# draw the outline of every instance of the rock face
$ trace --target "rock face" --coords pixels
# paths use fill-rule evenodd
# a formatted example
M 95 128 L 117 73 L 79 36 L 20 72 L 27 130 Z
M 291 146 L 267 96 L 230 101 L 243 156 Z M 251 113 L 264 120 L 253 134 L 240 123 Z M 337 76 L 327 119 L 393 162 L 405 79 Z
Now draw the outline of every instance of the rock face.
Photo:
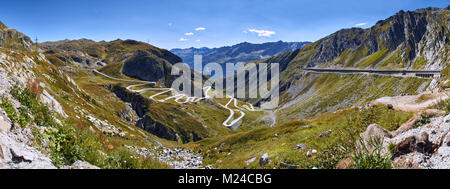
M 394 70 L 398 69 L 419 70 L 440 70 L 449 63 L 448 52 L 450 24 L 448 19 L 450 8 L 430 8 L 413 11 L 401 11 L 367 29 L 353 28 L 340 30 L 313 43 L 309 44 L 298 50 L 284 53 L 264 59 L 258 62 L 279 63 L 280 72 L 279 87 L 281 103 L 277 110 L 280 120 L 294 118 L 305 119 L 321 113 L 334 111 L 341 107 L 352 106 L 362 106 L 369 102 L 368 96 L 380 95 L 376 90 L 393 90 L 386 95 L 394 96 L 398 95 L 407 88 L 414 92 L 425 92 L 432 81 L 423 79 L 411 85 L 398 77 L 399 85 L 390 85 L 377 76 L 358 74 L 351 75 L 330 73 L 314 73 L 300 70 L 307 67 L 338 69 L 379 69 Z M 256 105 L 265 99 L 252 99 Z M 342 91 L 348 91 L 349 95 L 341 98 Z M 336 100 L 337 95 L 340 99 Z
M 445 19 L 449 14 L 449 7 L 441 9 L 435 8 L 420 9 L 415 11 L 401 11 L 387 19 L 379 21 L 376 25 L 368 29 L 354 28 L 341 30 L 326 37 L 318 41 L 316 45 L 316 50 L 312 56 L 308 61 L 308 66 L 320 66 L 325 63 L 332 63 L 337 57 L 346 58 L 342 56 L 343 51 L 360 52 L 364 56 L 371 55 L 381 50 L 385 49 L 391 52 L 399 51 L 401 57 L 411 65 L 415 63 L 417 57 L 423 57 L 429 64 L 423 68 L 442 68 L 447 60 L 444 59 L 446 54 L 445 49 L 448 42 L 449 20 Z M 346 60 L 351 64 L 357 63 L 350 59 Z M 377 65 L 369 65 L 374 68 Z
M 159 138 L 163 138 L 168 140 L 177 141 L 178 141 L 177 133 L 171 129 L 164 125 L 158 122 L 153 119 L 148 115 L 145 115 L 143 118 L 137 121 L 136 126 L 141 128 L 142 129 L 159 137 Z

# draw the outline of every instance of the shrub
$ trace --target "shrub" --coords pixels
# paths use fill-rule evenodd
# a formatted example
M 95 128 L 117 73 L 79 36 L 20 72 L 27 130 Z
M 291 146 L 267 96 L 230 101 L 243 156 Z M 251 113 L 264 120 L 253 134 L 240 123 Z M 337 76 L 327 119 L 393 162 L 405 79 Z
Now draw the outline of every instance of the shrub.
M 420 121 L 415 124 L 414 127 L 415 128 L 417 128 L 430 123 L 431 121 L 430 122 L 430 117 L 426 115 L 422 114 L 421 117 Z
M 360 148 L 354 152 L 352 159 L 353 159 L 353 167 L 351 168 L 358 169 L 391 169 L 392 167 L 392 162 L 390 158 L 382 153 L 383 145 L 383 139 L 379 138 L 371 138 L 371 140 L 367 141 L 359 140 Z
M 28 87 L 30 94 L 34 97 L 40 98 L 38 97 L 41 95 L 42 91 L 42 89 L 40 85 L 40 80 L 37 78 L 33 80 L 29 80 L 28 83 Z
M 56 121 L 53 116 L 52 113 L 46 105 L 40 102 L 37 96 L 33 95 L 28 88 L 21 88 L 15 85 L 11 91 L 11 95 L 23 105 L 28 108 L 28 109 L 31 113 L 34 119 L 33 122 L 40 126 L 45 126 L 56 127 L 57 125 Z

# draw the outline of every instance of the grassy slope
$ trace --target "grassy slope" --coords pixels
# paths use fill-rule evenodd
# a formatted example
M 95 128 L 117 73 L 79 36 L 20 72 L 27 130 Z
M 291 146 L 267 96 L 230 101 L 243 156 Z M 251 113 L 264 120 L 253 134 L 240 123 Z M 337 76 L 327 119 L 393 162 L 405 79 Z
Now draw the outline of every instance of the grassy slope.
M 377 98 L 384 96 L 388 96 L 404 94 L 416 94 L 419 87 L 424 83 L 426 87 L 431 80 L 427 79 L 394 77 L 371 75 L 350 75 L 328 74 L 309 73 L 304 75 L 298 82 L 304 87 L 303 90 L 297 92 L 297 96 L 303 96 L 302 100 L 297 101 L 293 104 L 289 101 L 295 99 L 294 96 L 290 96 L 288 90 L 281 94 L 283 98 L 282 103 L 291 103 L 291 105 L 285 108 L 280 108 L 278 112 L 276 113 L 280 122 L 285 122 L 297 118 L 305 118 L 326 112 L 333 111 L 340 107 L 361 106 Z
M 299 168 L 310 168 L 314 167 L 325 168 L 334 168 L 337 162 L 347 154 L 338 150 L 338 146 L 342 145 L 344 141 L 355 140 L 355 136 L 365 129 L 366 126 L 371 123 L 377 123 L 390 130 L 396 129 L 402 123 L 408 120 L 412 115 L 408 113 L 399 112 L 382 107 L 371 107 L 373 108 L 360 111 L 357 109 L 348 109 L 341 111 L 319 115 L 308 120 L 292 120 L 283 124 L 278 124 L 271 128 L 260 128 L 227 136 L 208 139 L 192 144 L 188 144 L 193 148 L 199 150 L 205 155 L 204 164 L 214 164 L 216 168 L 261 168 L 258 163 L 258 159 L 263 153 L 268 153 L 271 162 L 263 168 L 279 168 L 279 163 L 282 162 L 299 165 Z M 319 152 L 310 158 L 306 157 L 306 151 L 315 149 Z M 319 137 L 319 134 L 330 129 L 334 132 L 328 137 Z M 300 143 L 306 144 L 307 148 L 303 150 L 297 150 L 296 145 Z M 244 162 L 256 156 L 256 160 L 248 165 Z M 302 126 L 308 126 L 308 128 L 302 128 Z
M 46 61 L 41 61 L 36 58 L 33 59 L 38 64 L 33 70 L 37 75 L 41 83 L 45 83 L 48 88 L 45 88 L 61 105 L 68 116 L 67 118 L 54 114 L 63 124 L 59 126 L 46 123 L 43 126 L 48 128 L 57 129 L 58 132 L 42 133 L 36 130 L 33 131 L 37 139 L 38 148 L 45 153 L 50 154 L 52 159 L 59 165 L 70 164 L 79 159 L 87 161 L 103 168 L 166 168 L 168 166 L 156 160 L 141 158 L 130 158 L 133 153 L 122 146 L 125 145 L 131 145 L 151 149 L 159 142 L 167 142 L 144 132 L 138 132 L 134 126 L 122 120 L 116 113 L 125 106 L 117 97 L 104 88 L 96 84 L 90 83 L 101 80 L 85 70 L 78 70 L 74 72 L 69 72 L 63 73 L 54 65 Z M 127 137 L 109 136 L 104 134 L 85 118 L 85 115 L 91 115 L 102 120 L 106 120 L 113 125 L 128 133 Z M 19 59 L 26 55 L 30 57 L 36 57 L 36 53 L 20 52 L 16 52 L 17 59 L 13 62 L 24 62 Z M 57 146 L 43 147 L 40 140 L 45 138 L 49 139 L 51 143 L 59 144 Z M 66 75 L 69 75 L 78 83 L 79 89 L 68 80 Z M 24 99 L 31 98 L 25 95 Z M 106 83 L 110 81 L 102 81 Z

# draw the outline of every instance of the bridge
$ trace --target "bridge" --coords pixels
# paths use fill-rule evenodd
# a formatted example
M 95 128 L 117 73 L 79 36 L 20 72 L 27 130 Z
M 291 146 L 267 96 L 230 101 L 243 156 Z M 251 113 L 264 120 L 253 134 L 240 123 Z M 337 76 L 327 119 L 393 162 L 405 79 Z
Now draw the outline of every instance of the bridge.
M 441 77 L 441 71 L 435 70 L 376 70 L 368 69 L 370 70 L 352 69 L 325 69 L 307 68 L 303 68 L 302 70 L 310 72 L 328 73 L 332 73 L 353 74 L 369 74 L 386 75 L 401 76 L 405 76 L 427 78 L 437 78 Z

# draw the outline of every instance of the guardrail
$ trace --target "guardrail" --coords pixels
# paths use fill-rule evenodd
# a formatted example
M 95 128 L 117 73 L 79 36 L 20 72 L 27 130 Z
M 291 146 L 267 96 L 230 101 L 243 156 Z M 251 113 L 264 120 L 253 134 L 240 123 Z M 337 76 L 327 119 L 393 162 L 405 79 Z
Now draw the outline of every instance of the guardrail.
M 315 72 L 336 73 L 358 74 L 365 73 L 371 74 L 388 75 L 396 75 L 411 76 L 428 78 L 439 77 L 441 76 L 441 71 L 435 70 L 375 70 L 369 69 L 371 70 L 351 69 L 324 69 L 308 68 L 304 68 L 301 70 Z

